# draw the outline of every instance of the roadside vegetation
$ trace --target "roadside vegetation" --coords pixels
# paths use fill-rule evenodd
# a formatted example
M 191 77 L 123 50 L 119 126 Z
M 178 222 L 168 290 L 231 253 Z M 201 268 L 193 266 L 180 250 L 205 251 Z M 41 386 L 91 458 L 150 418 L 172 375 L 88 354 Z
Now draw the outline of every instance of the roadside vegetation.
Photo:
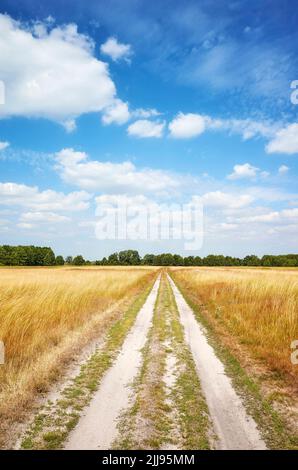
M 287 375 L 289 381 L 297 382 L 298 372 L 290 359 L 290 346 L 292 341 L 298 338 L 298 272 L 294 271 L 284 272 L 252 270 L 222 269 L 205 269 L 177 270 L 173 271 L 174 278 L 187 292 L 197 304 L 203 304 L 209 313 L 209 319 L 214 323 L 224 326 L 229 333 L 239 340 L 241 344 L 246 346 L 254 357 L 263 360 L 272 371 Z
M 60 376 L 62 366 L 68 362 L 77 350 L 93 338 L 104 333 L 109 325 L 121 317 L 125 311 L 122 303 L 128 298 L 130 303 L 134 297 L 146 289 L 155 275 L 154 269 L 116 268 L 112 269 L 94 268 L 28 269 L 0 269 L 0 305 L 0 338 L 5 346 L 5 364 L 0 367 L 0 406 L 1 430 L 0 447 L 2 444 L 7 430 L 14 421 L 21 418 L 36 396 L 47 389 L 50 382 Z

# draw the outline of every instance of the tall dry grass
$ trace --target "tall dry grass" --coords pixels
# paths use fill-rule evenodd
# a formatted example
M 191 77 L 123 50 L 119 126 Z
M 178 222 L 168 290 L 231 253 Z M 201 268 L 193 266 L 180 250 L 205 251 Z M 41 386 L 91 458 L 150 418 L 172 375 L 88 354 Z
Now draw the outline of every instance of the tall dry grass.
M 5 365 L 0 366 L 0 413 L 16 412 L 31 399 L 35 391 L 45 387 L 55 368 L 55 363 L 59 364 L 59 357 L 67 348 L 67 338 L 71 337 L 73 341 L 79 339 L 80 335 L 74 336 L 75 332 L 87 332 L 86 325 L 91 324 L 96 315 L 96 325 L 101 319 L 101 314 L 119 301 L 144 288 L 154 273 L 152 269 L 138 268 L 31 268 L 23 269 L 15 268 L 7 269 L 3 267 L 0 271 L 0 339 L 5 343 Z M 73 346 L 70 340 L 69 347 Z
M 272 270 L 225 268 L 191 268 L 173 271 L 174 278 L 188 293 L 192 301 L 199 305 L 203 304 L 207 308 L 205 314 L 209 315 L 209 320 L 224 327 L 227 332 L 238 340 L 239 344 L 245 345 L 254 357 L 262 360 L 271 370 L 286 374 L 296 382 L 298 377 L 298 366 L 292 365 L 290 358 L 291 351 L 290 346 L 292 341 L 298 339 L 298 270 Z

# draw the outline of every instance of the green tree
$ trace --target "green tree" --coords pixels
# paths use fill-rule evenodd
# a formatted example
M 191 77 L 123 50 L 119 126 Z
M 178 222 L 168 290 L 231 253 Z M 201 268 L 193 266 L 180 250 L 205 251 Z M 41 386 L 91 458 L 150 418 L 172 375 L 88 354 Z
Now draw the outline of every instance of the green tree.
M 246 256 L 243 260 L 243 264 L 246 266 L 260 266 L 261 264 L 261 260 L 257 257 L 259 256 L 253 255 L 248 255 L 250 256 Z
M 184 264 L 184 260 L 182 256 L 180 255 L 175 254 L 174 256 L 173 254 L 173 265 L 178 266 L 183 266 Z
M 194 256 L 187 256 L 189 257 L 185 257 L 184 260 L 184 265 L 187 266 L 193 266 L 195 265 Z
M 145 265 L 154 265 L 156 261 L 156 256 L 152 254 L 146 254 L 143 258 L 142 260 L 142 264 Z
M 108 258 L 108 264 L 111 265 L 117 265 L 119 264 L 119 260 L 118 253 L 115 253 L 111 254 Z
M 264 255 L 261 260 L 262 267 L 263 266 L 269 266 L 267 267 L 273 266 L 273 257 L 269 255 Z
M 225 266 L 225 257 L 222 255 L 207 255 L 209 256 L 205 257 L 203 263 L 207 266 Z
M 120 251 L 118 257 L 119 255 L 119 263 L 122 265 L 138 265 L 141 263 L 141 259 L 139 255 L 138 251 L 134 250 L 123 250 L 125 251 Z
M 84 265 L 85 263 L 85 261 L 82 255 L 78 255 L 73 258 L 73 265 L 78 266 Z
M 46 266 L 50 266 L 55 265 L 55 257 L 54 253 L 51 248 L 45 248 L 44 253 L 43 264 Z
M 60 255 L 59 254 L 56 258 L 55 263 L 56 265 L 60 265 L 60 266 L 64 265 L 64 258 Z
M 26 250 L 26 247 L 22 246 L 18 246 L 16 247 L 12 247 L 10 259 L 10 263 L 13 265 L 25 266 L 30 264 L 28 258 Z

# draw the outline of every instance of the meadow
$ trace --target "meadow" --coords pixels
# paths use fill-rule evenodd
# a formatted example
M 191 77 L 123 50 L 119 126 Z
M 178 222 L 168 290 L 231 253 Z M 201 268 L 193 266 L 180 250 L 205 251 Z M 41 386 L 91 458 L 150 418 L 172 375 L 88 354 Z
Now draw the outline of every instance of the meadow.
M 220 335 L 225 335 L 227 343 L 235 349 L 244 347 L 250 356 L 258 360 L 274 373 L 286 379 L 289 383 L 297 384 L 297 367 L 291 363 L 291 342 L 298 339 L 298 270 L 294 269 L 222 268 L 203 268 L 173 268 L 172 273 L 174 278 L 187 296 L 199 309 L 201 313 Z
M 18 432 L 18 423 L 23 422 L 43 403 L 42 399 L 59 378 L 64 384 L 66 368 L 81 354 L 85 346 L 91 347 L 94 340 L 106 339 L 112 351 L 111 356 L 115 360 L 123 340 L 134 323 L 136 314 L 147 294 L 160 268 L 151 266 L 69 266 L 65 267 L 0 267 L 0 339 L 5 345 L 5 364 L 0 366 L 0 447 L 7 448 L 10 442 L 14 442 Z M 217 352 L 226 350 L 253 379 L 260 379 L 266 396 L 272 392 L 276 395 L 295 398 L 298 380 L 297 365 L 291 364 L 291 342 L 298 339 L 298 269 L 279 269 L 233 267 L 164 267 L 170 274 L 199 319 L 206 327 L 211 343 Z M 161 310 L 165 322 L 159 333 L 163 337 L 169 316 L 168 303 L 164 303 Z M 272 445 L 289 446 L 287 442 L 281 440 L 284 427 Z M 106 347 L 100 361 L 104 362 Z M 185 400 L 191 391 L 185 391 Z M 72 405 L 78 406 L 76 397 Z M 174 312 L 176 303 L 172 298 Z M 254 398 L 256 405 L 260 398 Z M 150 365 L 154 363 L 152 355 Z
M 102 330 L 111 318 L 105 314 L 127 298 L 131 298 L 147 287 L 154 274 L 154 268 L 129 267 L 99 268 L 95 267 L 81 268 L 0 268 L 0 339 L 5 343 L 5 364 L 0 367 L 0 414 L 2 423 L 7 418 L 13 421 L 15 414 L 19 417 L 38 392 L 46 390 L 50 382 L 58 376 L 61 368 L 71 357 L 75 350 L 86 343 Z M 119 316 L 123 313 L 119 307 L 114 314 Z

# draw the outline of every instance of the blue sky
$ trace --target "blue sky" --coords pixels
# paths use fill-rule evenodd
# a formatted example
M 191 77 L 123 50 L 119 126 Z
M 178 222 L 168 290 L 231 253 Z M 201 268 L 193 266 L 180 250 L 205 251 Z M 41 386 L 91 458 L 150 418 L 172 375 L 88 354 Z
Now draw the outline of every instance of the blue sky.
M 124 197 L 131 207 L 137 207 L 140 200 L 157 205 L 173 203 L 181 204 L 198 198 L 204 206 L 204 241 L 197 254 L 220 253 L 236 255 L 297 252 L 298 206 L 297 174 L 298 127 L 294 80 L 298 80 L 298 50 L 297 13 L 291 1 L 278 2 L 273 0 L 220 2 L 211 0 L 180 2 L 173 0 L 149 3 L 141 0 L 83 1 L 11 1 L 2 0 L 0 8 L 0 79 L 5 86 L 4 101 L 0 106 L 0 243 L 51 245 L 57 253 L 65 255 L 79 253 L 92 260 L 127 247 L 137 247 L 141 253 L 171 251 L 188 254 L 180 240 L 99 241 L 95 235 L 96 208 Z

